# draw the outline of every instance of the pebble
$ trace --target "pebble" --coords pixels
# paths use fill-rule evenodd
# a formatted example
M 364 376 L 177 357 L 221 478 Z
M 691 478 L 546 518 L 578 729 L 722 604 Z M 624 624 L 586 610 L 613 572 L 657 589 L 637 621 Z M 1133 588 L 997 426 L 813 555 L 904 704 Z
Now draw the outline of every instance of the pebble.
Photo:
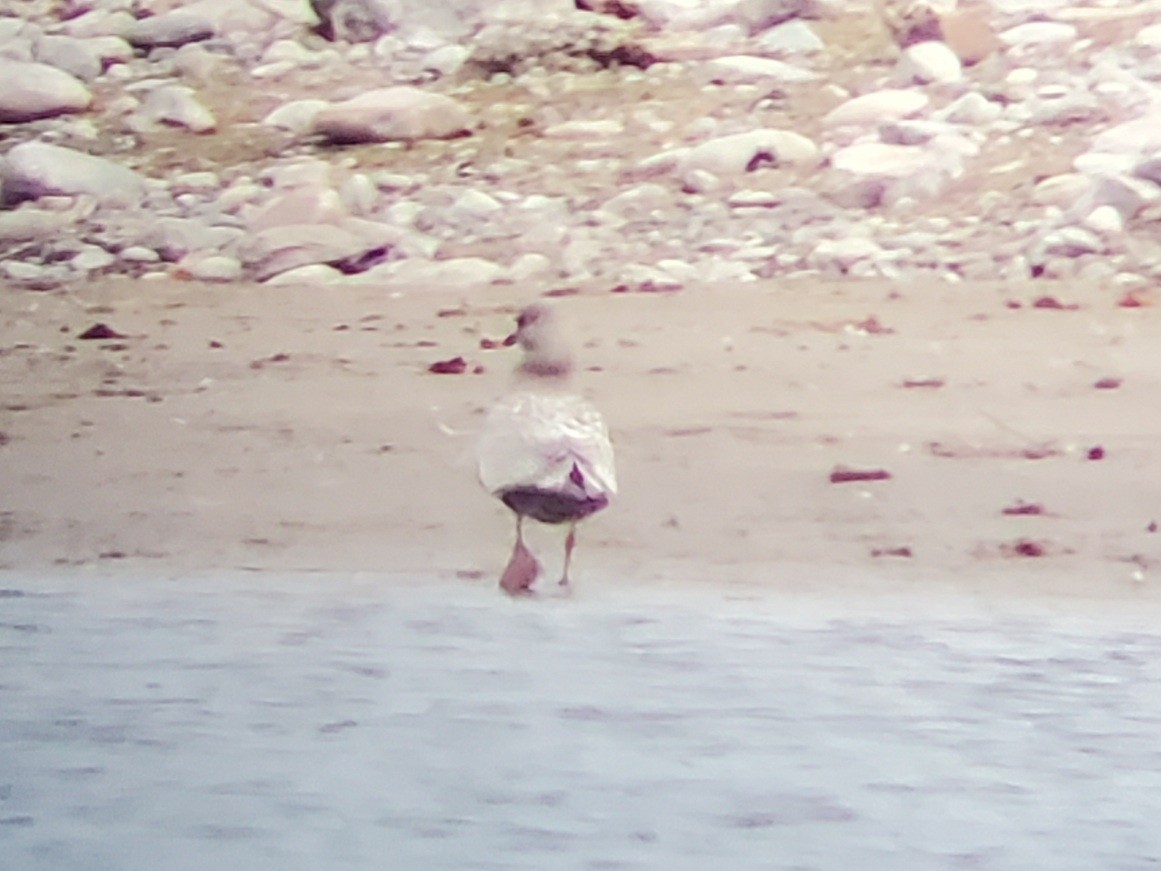
M 410 86 L 399 86 L 366 92 L 348 100 L 328 105 L 316 114 L 313 126 L 314 133 L 339 144 L 401 140 L 444 139 L 463 135 L 470 128 L 470 119 L 466 110 L 455 100 L 445 95 L 427 92 Z
M 829 127 L 853 126 L 858 127 L 871 127 L 886 121 L 899 120 L 917 115 L 929 105 L 930 98 L 920 91 L 907 89 L 884 89 L 853 98 L 834 108 L 823 117 L 823 124 Z
M 174 47 L 197 41 L 209 39 L 215 35 L 215 28 L 212 22 L 202 17 L 180 9 L 136 20 L 127 27 L 121 35 L 134 47 L 149 49 L 164 47 Z
M 11 146 L 0 167 L 6 205 L 33 200 L 0 213 L 6 267 L 39 282 L 106 271 L 183 277 L 227 282 L 253 278 L 273 283 L 630 281 L 654 287 L 684 287 L 699 281 L 741 282 L 774 275 L 1025 277 L 1034 265 L 1052 276 L 1154 282 L 1158 252 L 1147 231 L 1161 211 L 1161 114 L 1151 96 L 1161 78 L 1160 27 L 1140 4 L 1105 2 L 1082 6 L 1049 0 L 923 0 L 933 25 L 898 35 L 897 68 L 853 56 L 823 3 L 794 0 L 639 0 L 598 14 L 578 12 L 570 0 L 546 0 L 537 7 L 537 28 L 504 18 L 524 0 L 427 4 L 381 0 L 315 0 L 339 15 L 338 27 L 355 36 L 358 15 L 374 17 L 363 44 L 312 36 L 309 6 L 295 0 L 112 1 L 81 4 L 62 20 L 32 8 L 20 18 L 0 18 L 1 74 L 0 104 Z M 143 150 L 164 137 L 162 170 L 149 180 L 126 167 L 155 165 Z M 637 104 L 610 111 L 604 96 L 609 88 L 633 89 Z M 603 68 L 588 49 L 625 51 L 626 62 Z M 221 108 L 224 82 L 247 103 Z M 182 146 L 168 128 L 208 135 Z M 361 143 L 404 143 L 373 149 L 327 147 Z M 637 17 L 623 22 L 614 14 L 631 6 Z M 103 96 L 94 106 L 87 83 Z
M 180 260 L 176 267 L 179 274 L 183 274 L 194 280 L 213 282 L 228 282 L 235 281 L 241 278 L 243 274 L 243 266 L 239 260 L 230 256 L 218 255 L 190 254 Z
M 60 146 L 37 142 L 25 142 L 11 148 L 0 163 L 0 170 L 5 200 L 10 202 L 53 195 L 87 195 L 112 205 L 135 205 L 143 199 L 147 190 L 144 180 L 137 173 L 112 161 Z
M 159 125 L 184 128 L 194 133 L 209 133 L 216 130 L 217 122 L 214 116 L 197 98 L 192 88 L 175 85 L 166 85 L 150 91 L 144 99 L 136 116 L 145 129 Z
M 777 59 L 754 56 L 732 56 L 713 59 L 703 66 L 703 75 L 715 83 L 748 83 L 779 84 L 800 83 L 814 80 L 818 77 L 815 72 Z
M 4 82 L 0 90 L 0 123 L 22 123 L 86 110 L 92 102 L 92 94 L 81 81 L 69 73 L 46 64 L 0 58 L 0 81 Z
M 924 41 L 908 46 L 903 53 L 903 66 L 912 80 L 921 84 L 935 83 L 940 84 L 948 84 L 958 82 L 963 79 L 962 63 L 958 55 L 942 41 Z

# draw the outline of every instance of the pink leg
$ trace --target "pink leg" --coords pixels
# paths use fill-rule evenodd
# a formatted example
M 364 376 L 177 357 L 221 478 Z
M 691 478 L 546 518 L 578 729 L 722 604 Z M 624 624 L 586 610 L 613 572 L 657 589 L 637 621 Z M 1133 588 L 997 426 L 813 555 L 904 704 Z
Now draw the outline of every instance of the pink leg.
M 523 517 L 517 514 L 517 536 L 512 555 L 500 579 L 500 586 L 511 595 L 523 595 L 528 594 L 539 573 L 540 565 L 523 542 L 522 529 Z
M 565 541 L 565 548 L 564 565 L 562 577 L 559 583 L 562 586 L 568 586 L 570 582 L 569 579 L 569 570 L 572 554 L 575 547 L 576 539 L 576 523 L 571 525 Z

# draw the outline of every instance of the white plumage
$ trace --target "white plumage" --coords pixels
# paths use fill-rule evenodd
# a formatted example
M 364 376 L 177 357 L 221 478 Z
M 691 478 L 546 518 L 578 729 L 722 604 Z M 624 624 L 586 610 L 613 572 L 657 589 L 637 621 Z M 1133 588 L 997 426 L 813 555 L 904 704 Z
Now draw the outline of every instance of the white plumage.
M 539 572 L 539 564 L 523 542 L 522 525 L 526 516 L 549 524 L 568 524 L 561 586 L 570 583 L 568 574 L 578 521 L 606 507 L 617 490 L 613 451 L 606 424 L 597 410 L 582 398 L 559 390 L 572 371 L 571 359 L 557 333 L 553 310 L 542 303 L 525 308 L 517 318 L 517 330 L 504 343 L 521 345 L 525 356 L 517 372 L 531 384 L 501 400 L 489 410 L 477 447 L 479 480 L 487 491 L 503 501 L 516 515 L 516 544 L 500 583 L 511 594 L 527 593 Z
M 497 402 L 489 412 L 478 446 L 479 476 L 482 486 L 495 496 L 512 488 L 531 488 L 591 498 L 614 496 L 617 490 L 613 451 L 604 419 L 591 404 L 575 395 L 519 392 Z M 574 467 L 579 469 L 582 482 L 578 487 Z

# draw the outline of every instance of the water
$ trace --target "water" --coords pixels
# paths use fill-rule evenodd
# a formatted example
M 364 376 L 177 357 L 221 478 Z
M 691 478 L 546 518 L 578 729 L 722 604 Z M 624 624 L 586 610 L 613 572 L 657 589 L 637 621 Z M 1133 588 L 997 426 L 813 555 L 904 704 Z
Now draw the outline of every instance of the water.
M 0 584 L 0 868 L 22 869 L 386 868 L 395 869 L 1145 869 L 1161 865 L 1161 639 L 1146 619 L 986 612 L 978 608 L 914 605 L 905 611 L 762 595 L 737 598 L 710 591 L 588 589 L 570 601 L 511 602 L 478 584 L 245 575 L 146 582 L 106 579 Z

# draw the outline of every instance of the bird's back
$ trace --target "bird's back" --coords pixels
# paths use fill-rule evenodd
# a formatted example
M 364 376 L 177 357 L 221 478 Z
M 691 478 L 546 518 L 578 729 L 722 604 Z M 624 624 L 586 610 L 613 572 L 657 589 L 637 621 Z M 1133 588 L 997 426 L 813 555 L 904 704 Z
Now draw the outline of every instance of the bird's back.
M 606 425 L 601 415 L 592 405 L 576 395 L 526 392 L 514 394 L 495 404 L 490 411 L 478 444 L 478 470 L 481 483 L 492 494 L 516 488 L 530 488 L 562 493 L 579 485 L 589 497 L 611 497 L 617 490 L 613 452 Z

